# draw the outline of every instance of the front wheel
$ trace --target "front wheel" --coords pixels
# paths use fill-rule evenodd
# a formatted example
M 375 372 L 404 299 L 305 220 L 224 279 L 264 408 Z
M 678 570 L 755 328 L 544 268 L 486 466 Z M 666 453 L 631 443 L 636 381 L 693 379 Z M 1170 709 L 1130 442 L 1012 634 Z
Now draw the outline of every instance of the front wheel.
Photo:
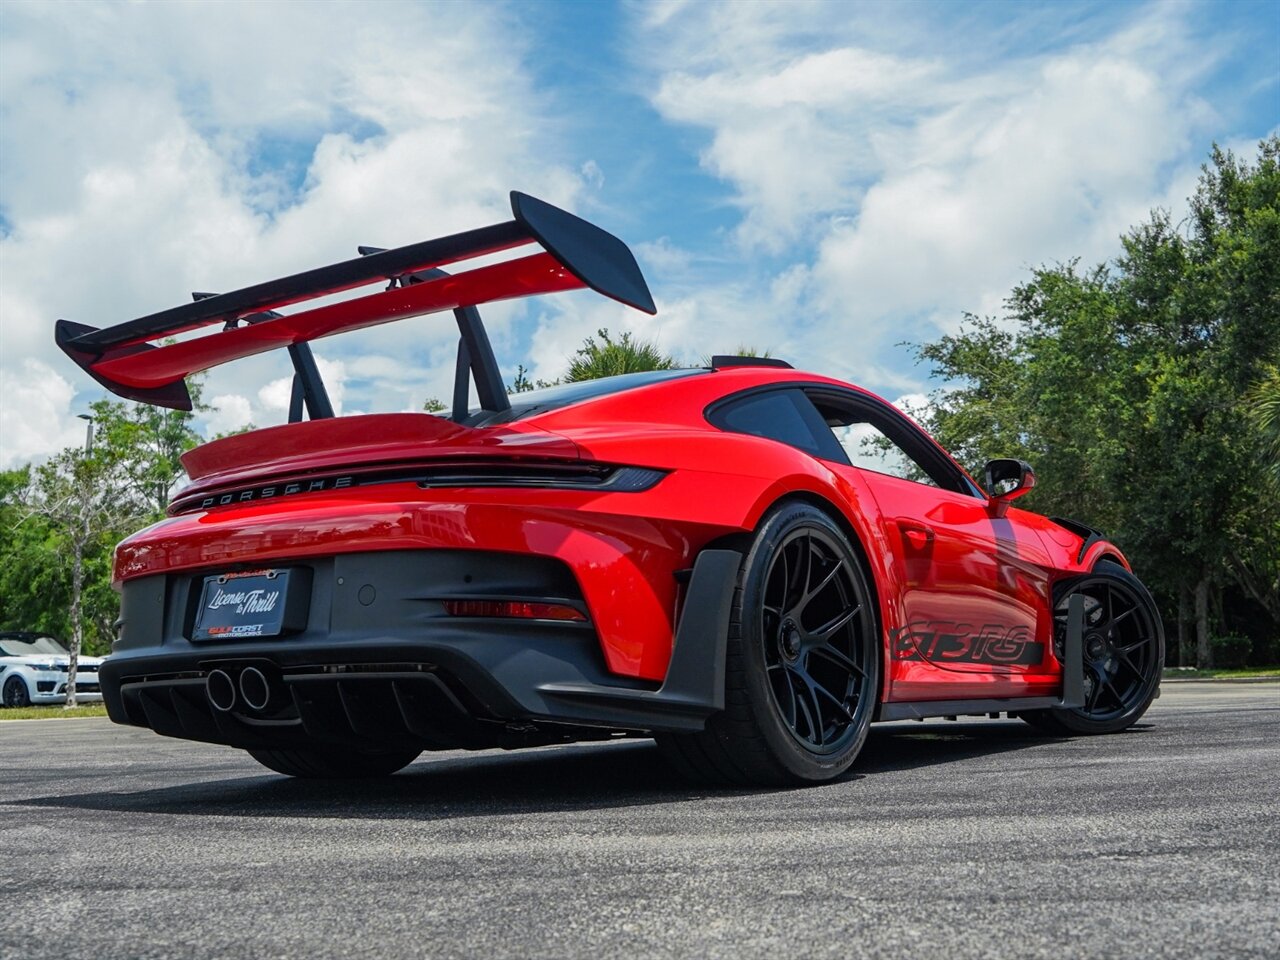
M 831 780 L 849 769 L 865 741 L 875 703 L 879 672 L 875 608 L 862 563 L 841 529 L 826 513 L 807 503 L 788 503 L 774 509 L 762 522 L 741 567 L 732 610 L 727 647 L 726 709 L 708 720 L 705 732 L 659 737 L 660 746 L 676 767 L 697 779 L 741 785 L 803 784 Z
M 24 681 L 19 676 L 13 676 L 6 681 L 3 687 L 2 699 L 4 707 L 26 707 L 32 705 L 28 689 Z
M 1101 560 L 1091 573 L 1067 583 L 1055 596 L 1055 645 L 1059 660 L 1063 659 L 1069 598 L 1078 594 L 1085 597 L 1083 651 L 1085 704 L 1082 708 L 1035 711 L 1021 715 L 1030 724 L 1053 734 L 1111 734 L 1131 727 L 1144 714 L 1156 696 L 1164 663 L 1165 643 L 1162 623 L 1155 602 L 1141 581 L 1120 564 Z
M 406 748 L 395 751 L 371 753 L 337 748 L 319 749 L 257 749 L 248 751 L 257 761 L 272 770 L 293 777 L 312 779 L 363 779 L 388 776 L 408 765 L 421 753 L 417 748 Z

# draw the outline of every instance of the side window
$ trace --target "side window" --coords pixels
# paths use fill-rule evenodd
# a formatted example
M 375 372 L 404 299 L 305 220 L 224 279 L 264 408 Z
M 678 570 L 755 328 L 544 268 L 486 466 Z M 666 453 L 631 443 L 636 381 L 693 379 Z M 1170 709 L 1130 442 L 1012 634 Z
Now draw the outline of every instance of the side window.
M 906 480 L 936 486 L 940 486 L 916 461 L 872 423 L 866 421 L 831 424 L 832 431 L 853 466 Z
M 903 416 L 868 399 L 820 394 L 813 398 L 815 409 L 853 466 L 969 496 L 982 496 L 960 469 Z
M 848 462 L 844 453 L 811 401 L 800 390 L 782 389 L 751 394 L 737 399 L 715 411 L 711 418 L 712 422 L 721 429 L 776 440 L 815 456 L 840 462 Z

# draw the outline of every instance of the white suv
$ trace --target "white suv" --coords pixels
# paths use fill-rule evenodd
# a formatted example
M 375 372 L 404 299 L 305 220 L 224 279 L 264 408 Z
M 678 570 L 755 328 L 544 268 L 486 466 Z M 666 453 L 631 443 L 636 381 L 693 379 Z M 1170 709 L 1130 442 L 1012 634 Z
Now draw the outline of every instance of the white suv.
M 0 636 L 0 702 L 5 708 L 65 702 L 70 658 L 67 650 L 54 638 L 37 633 L 21 632 L 2 632 Z M 102 700 L 98 678 L 98 668 L 103 658 L 81 656 L 78 660 L 76 691 L 77 701 L 97 702 Z

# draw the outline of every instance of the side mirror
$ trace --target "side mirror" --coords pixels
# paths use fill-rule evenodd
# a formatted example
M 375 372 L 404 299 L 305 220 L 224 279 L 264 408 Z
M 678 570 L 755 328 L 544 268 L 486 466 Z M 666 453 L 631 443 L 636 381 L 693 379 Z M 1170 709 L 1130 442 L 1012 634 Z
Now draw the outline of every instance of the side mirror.
M 1003 517 L 1011 501 L 1029 492 L 1034 488 L 1036 481 L 1033 469 L 1027 462 L 1010 458 L 988 460 L 984 470 L 985 482 L 993 513 L 997 517 Z

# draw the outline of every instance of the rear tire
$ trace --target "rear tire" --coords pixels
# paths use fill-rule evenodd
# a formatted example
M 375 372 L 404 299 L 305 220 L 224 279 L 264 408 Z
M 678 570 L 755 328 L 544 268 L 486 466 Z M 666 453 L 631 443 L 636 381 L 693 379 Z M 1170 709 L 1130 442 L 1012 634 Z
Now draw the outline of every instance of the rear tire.
M 776 507 L 762 522 L 741 567 L 734 596 L 727 645 L 725 710 L 709 719 L 704 732 L 658 736 L 659 747 L 677 770 L 699 781 L 744 786 L 822 783 L 837 778 L 851 766 L 863 745 L 874 710 L 879 678 L 879 647 L 874 604 L 862 563 L 840 528 L 826 513 L 806 503 L 790 502 Z
M 310 779 L 364 779 L 388 776 L 410 764 L 422 752 L 415 748 L 407 748 L 396 751 L 371 753 L 335 748 L 320 749 L 259 749 L 247 751 L 253 758 L 273 771 L 294 777 Z
M 1092 572 L 1068 582 L 1055 595 L 1055 646 L 1060 660 L 1063 655 L 1067 602 L 1072 595 L 1082 593 L 1086 599 L 1084 650 L 1086 704 L 1079 709 L 1051 709 L 1020 714 L 1025 722 L 1048 733 L 1061 736 L 1114 733 L 1130 728 L 1142 717 L 1158 693 L 1165 652 L 1163 627 L 1155 602 L 1140 580 L 1118 563 L 1101 560 Z

